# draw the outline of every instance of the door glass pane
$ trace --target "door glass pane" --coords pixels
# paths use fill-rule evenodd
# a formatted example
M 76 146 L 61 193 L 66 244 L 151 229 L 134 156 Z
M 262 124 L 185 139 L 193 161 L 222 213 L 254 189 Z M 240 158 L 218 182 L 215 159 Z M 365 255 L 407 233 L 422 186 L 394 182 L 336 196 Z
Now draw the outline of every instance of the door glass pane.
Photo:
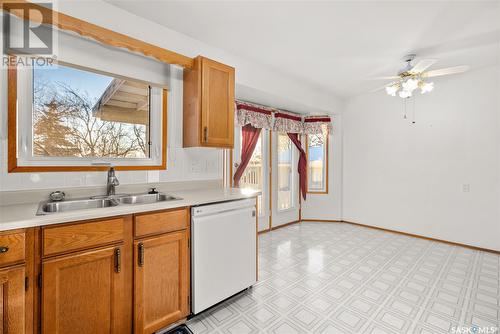
M 263 131 L 261 131 L 259 138 L 254 151 L 250 160 L 240 180 L 240 188 L 252 189 L 253 190 L 263 191 L 263 157 L 262 136 Z M 263 207 L 262 199 L 262 195 L 258 195 L 258 205 L 259 215 L 262 215 Z
M 278 147 L 277 151 L 278 169 L 277 178 L 278 176 L 278 200 L 277 207 L 278 211 L 288 209 L 293 206 L 292 199 L 292 191 L 293 187 L 292 182 L 292 162 L 293 158 L 292 151 L 292 145 L 291 141 L 287 135 L 280 133 L 278 136 Z
M 326 137 L 324 133 L 320 134 L 316 134 L 308 135 L 308 145 L 307 149 L 308 157 L 308 190 L 312 192 L 317 192 L 326 191 Z
M 150 99 L 150 86 L 143 83 L 96 73 L 91 71 L 60 65 L 54 66 L 33 66 L 33 152 L 33 156 L 46 157 L 122 158 L 148 158 L 150 154 L 149 141 Z

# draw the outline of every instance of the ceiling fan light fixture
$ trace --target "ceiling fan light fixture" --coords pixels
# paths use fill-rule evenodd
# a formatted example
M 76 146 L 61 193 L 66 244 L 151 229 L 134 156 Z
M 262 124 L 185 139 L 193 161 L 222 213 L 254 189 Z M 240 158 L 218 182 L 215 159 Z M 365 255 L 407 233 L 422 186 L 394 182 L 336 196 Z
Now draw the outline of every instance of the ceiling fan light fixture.
M 388 85 L 385 89 L 387 94 L 391 96 L 396 96 L 396 94 L 399 89 L 399 85 L 395 85 L 397 84 L 389 86 Z
M 424 93 L 431 92 L 434 88 L 434 83 L 432 82 L 423 82 L 421 86 L 421 94 L 426 94 Z
M 410 92 L 410 93 L 417 88 L 418 88 L 419 81 L 418 80 L 413 78 L 409 78 L 404 82 L 402 84 L 403 90 Z
M 386 93 L 391 96 L 399 95 L 402 98 L 407 98 L 411 97 L 414 91 L 419 89 L 422 95 L 434 90 L 434 82 L 426 82 L 425 80 L 429 78 L 462 73 L 467 71 L 470 67 L 466 65 L 457 66 L 428 71 L 427 69 L 433 65 L 438 60 L 434 59 L 421 59 L 417 64 L 413 65 L 412 62 L 415 58 L 417 54 L 410 54 L 404 57 L 404 60 L 406 64 L 404 68 L 399 71 L 396 76 L 383 77 L 379 77 L 375 79 L 391 80 L 395 80 L 390 83 L 374 90 L 374 92 L 383 89 L 385 86 Z
M 399 92 L 399 97 L 404 98 L 408 98 L 412 96 L 412 92 L 404 89 Z

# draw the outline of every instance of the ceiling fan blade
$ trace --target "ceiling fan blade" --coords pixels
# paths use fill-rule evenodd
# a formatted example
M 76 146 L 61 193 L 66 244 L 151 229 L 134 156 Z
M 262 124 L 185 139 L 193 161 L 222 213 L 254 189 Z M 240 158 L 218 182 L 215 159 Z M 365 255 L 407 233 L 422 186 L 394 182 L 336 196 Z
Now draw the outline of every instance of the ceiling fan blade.
M 424 72 L 424 71 L 438 61 L 435 59 L 422 59 L 414 66 L 409 71 L 410 73 L 415 74 Z
M 385 76 L 383 77 L 374 77 L 366 78 L 366 80 L 395 80 L 401 78 L 398 76 Z
M 458 66 L 440 69 L 429 71 L 424 73 L 423 76 L 426 77 L 435 77 L 462 73 L 467 71 L 470 67 L 467 65 L 461 65 L 463 66 Z
M 385 89 L 387 87 L 392 85 L 396 83 L 397 82 L 391 82 L 389 83 L 388 83 L 382 86 L 380 86 L 372 90 L 370 90 L 370 93 L 372 93 Z

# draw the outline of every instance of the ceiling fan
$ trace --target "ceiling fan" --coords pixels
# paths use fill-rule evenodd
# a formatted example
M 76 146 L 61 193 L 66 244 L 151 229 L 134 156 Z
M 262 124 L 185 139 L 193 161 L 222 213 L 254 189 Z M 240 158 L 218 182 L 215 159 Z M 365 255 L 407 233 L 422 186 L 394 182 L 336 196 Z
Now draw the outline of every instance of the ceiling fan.
M 378 77 L 372 79 L 379 80 L 391 80 L 393 81 L 372 91 L 374 92 L 385 88 L 387 94 L 391 96 L 396 96 L 397 93 L 402 98 L 410 98 L 416 89 L 420 89 L 422 95 L 433 90 L 434 88 L 434 83 L 426 81 L 427 78 L 463 73 L 469 69 L 467 65 L 451 67 L 428 71 L 425 71 L 436 62 L 436 59 L 423 59 L 413 66 L 412 63 L 416 56 L 415 54 L 410 54 L 404 57 L 406 64 L 404 68 L 400 70 L 396 76 Z

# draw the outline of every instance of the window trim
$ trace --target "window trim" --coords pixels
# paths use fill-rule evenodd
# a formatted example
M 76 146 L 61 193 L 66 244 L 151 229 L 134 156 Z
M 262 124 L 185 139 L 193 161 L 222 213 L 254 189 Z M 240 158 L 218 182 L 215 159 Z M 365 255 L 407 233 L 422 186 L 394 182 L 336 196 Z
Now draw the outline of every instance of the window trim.
M 20 166 L 18 163 L 17 153 L 18 143 L 18 95 L 17 89 L 18 83 L 17 76 L 18 72 L 16 67 L 8 67 L 8 117 L 7 121 L 8 125 L 8 173 L 15 173 L 46 172 L 71 172 L 94 171 L 104 171 L 109 169 L 109 165 L 52 165 Z M 163 87 L 162 94 L 162 122 L 160 139 L 161 141 L 161 164 L 151 165 L 124 165 L 116 166 L 115 169 L 124 171 L 143 170 L 166 170 L 167 164 L 167 127 L 168 121 L 167 116 L 168 112 L 168 90 Z
M 27 9 L 32 9 L 43 14 L 41 15 L 29 15 L 29 10 L 12 10 L 8 2 L 2 0 L 2 9 L 9 14 L 14 15 L 26 20 L 31 20 L 32 22 L 50 25 L 57 29 L 74 33 L 86 38 L 96 41 L 105 45 L 135 52 L 154 58 L 163 63 L 179 65 L 185 69 L 192 69 L 194 66 L 194 59 L 167 49 L 163 48 L 103 27 L 74 17 L 26 0 L 19 0 L 14 2 L 16 9 L 21 6 Z
M 325 159 L 325 189 L 324 191 L 320 191 L 310 190 L 309 187 L 309 182 L 307 182 L 307 186 L 306 193 L 312 194 L 316 194 L 325 195 L 329 193 L 329 141 L 330 137 L 329 132 L 328 130 L 325 130 L 326 138 L 326 145 L 325 149 L 326 155 L 324 161 Z M 305 135 L 306 149 L 306 166 L 307 174 L 309 174 L 309 135 Z
M 276 154 L 277 154 L 276 160 L 276 164 L 277 169 L 276 174 L 277 179 L 276 182 L 276 193 L 277 191 L 276 198 L 276 212 L 281 213 L 296 210 L 296 205 L 297 203 L 294 194 L 297 181 L 293 175 L 293 168 L 297 163 L 298 158 L 296 153 L 295 147 L 293 143 L 286 132 L 277 132 Z M 290 164 L 291 164 L 290 195 L 290 206 L 286 208 L 282 209 L 278 207 L 279 201 L 279 136 L 282 135 L 290 141 L 290 151 L 291 159 Z M 299 192 L 299 204 L 301 199 L 300 196 L 300 189 Z M 299 208 L 300 210 L 300 203 Z

